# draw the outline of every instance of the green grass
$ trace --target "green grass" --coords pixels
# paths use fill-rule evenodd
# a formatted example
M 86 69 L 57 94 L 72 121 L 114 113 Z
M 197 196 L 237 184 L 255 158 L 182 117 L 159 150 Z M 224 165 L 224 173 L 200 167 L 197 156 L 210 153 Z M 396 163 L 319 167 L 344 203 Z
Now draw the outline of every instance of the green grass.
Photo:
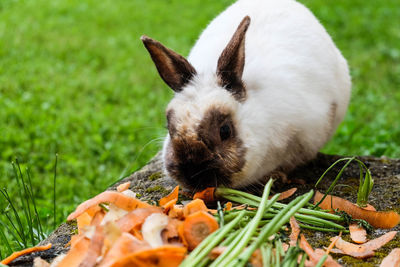
M 16 194 L 17 185 L 10 162 L 18 156 L 23 170 L 29 165 L 32 175 L 32 185 L 41 217 L 46 218 L 53 215 L 52 190 L 55 153 L 59 155 L 57 171 L 57 221 L 61 223 L 76 204 L 103 190 L 110 184 L 140 167 L 153 156 L 160 147 L 164 133 L 164 108 L 173 94 L 162 82 L 138 37 L 143 34 L 156 38 L 183 55 L 187 54 L 200 32 L 210 20 L 233 1 L 189 0 L 148 1 L 136 0 L 129 1 L 115 0 L 96 1 L 60 0 L 0 0 L 0 188 L 7 187 L 9 194 Z M 400 157 L 400 26 L 398 0 L 387 0 L 381 1 L 341 0 L 330 2 L 319 0 L 304 1 L 324 25 L 349 62 L 353 79 L 352 101 L 346 118 L 334 138 L 325 148 L 324 152 L 351 155 L 368 155 Z M 45 228 L 51 231 L 53 221 L 49 220 Z M 6 203 L 0 201 L 0 209 L 4 209 Z

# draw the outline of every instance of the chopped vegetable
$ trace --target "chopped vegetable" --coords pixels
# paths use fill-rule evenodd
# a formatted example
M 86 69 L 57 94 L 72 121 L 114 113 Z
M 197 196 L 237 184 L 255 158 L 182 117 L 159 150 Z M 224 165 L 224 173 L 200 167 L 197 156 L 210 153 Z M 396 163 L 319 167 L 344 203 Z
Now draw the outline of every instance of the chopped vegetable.
M 364 244 L 362 245 L 372 250 L 376 250 L 383 246 L 387 243 L 389 242 L 396 236 L 397 232 L 398 231 L 392 231 L 383 235 L 378 238 L 371 240 Z
M 71 244 L 71 248 L 67 255 L 61 260 L 57 266 L 58 267 L 78 267 L 85 257 L 90 244 L 90 240 L 84 236 L 80 236 L 78 240 L 74 243 L 74 245 Z
M 99 226 L 97 226 L 94 234 L 90 241 L 90 243 L 86 252 L 85 256 L 82 261 L 83 262 L 85 267 L 94 266 L 96 265 L 97 258 L 101 255 L 102 249 L 104 242 L 104 236 L 103 227 Z
M 48 263 L 48 262 L 44 260 L 39 257 L 37 257 L 34 259 L 33 266 L 36 267 L 50 267 L 50 263 Z
M 308 242 L 303 234 L 301 234 L 300 242 L 300 246 L 306 253 L 308 255 L 313 266 L 317 265 L 321 260 L 322 258 L 327 256 L 327 257 L 324 262 L 322 266 L 331 267 L 335 267 L 340 266 L 332 257 L 327 255 L 323 250 L 319 249 L 314 250 Z
M 380 267 L 387 267 L 400 266 L 400 248 L 396 248 L 392 250 L 389 255 L 384 258 L 380 265 Z
M 206 212 L 202 211 L 198 211 L 193 213 L 186 217 L 185 221 L 183 223 L 183 234 L 184 238 L 188 245 L 188 250 L 193 250 L 198 244 L 210 234 L 215 231 L 219 228 L 218 223 L 214 217 Z
M 289 237 L 290 240 L 289 245 L 294 247 L 297 246 L 297 240 L 300 233 L 300 228 L 295 218 L 292 216 L 290 219 L 290 224 L 292 231 Z
M 122 192 L 130 188 L 131 182 L 128 181 L 128 182 L 123 183 L 117 186 L 117 188 L 116 188 L 118 192 Z
M 136 252 L 129 254 L 122 258 L 120 258 L 113 264 L 109 267 L 128 267 L 132 266 L 139 267 L 177 267 L 185 257 L 187 250 L 186 248 L 177 246 L 169 245 L 165 245 L 160 247 L 140 250 Z
M 13 253 L 8 257 L 4 259 L 0 262 L 2 264 L 7 265 L 17 258 L 31 253 L 47 250 L 51 248 L 52 246 L 52 244 L 50 243 L 44 246 L 37 246 L 21 250 L 22 251 L 15 252 Z
M 181 224 L 183 224 L 183 221 L 177 219 L 171 218 L 169 218 L 169 221 L 167 225 L 161 234 L 164 243 L 168 243 L 176 241 L 178 241 L 179 237 L 179 233 L 178 230 Z
M 119 227 L 122 232 L 129 232 L 136 228 L 140 228 L 147 217 L 154 213 L 160 213 L 162 212 L 160 208 L 156 207 L 152 207 L 148 208 L 142 208 L 136 209 L 128 213 L 127 214 L 116 221 L 117 226 Z
M 374 255 L 374 251 L 380 248 L 393 239 L 397 233 L 397 231 L 392 231 L 383 235 L 378 238 L 371 240 L 369 242 L 359 245 L 354 244 L 347 242 L 340 238 L 338 240 L 336 243 L 336 247 L 341 251 L 334 251 L 334 253 L 341 253 L 345 254 L 350 255 L 357 258 L 363 258 L 370 257 Z
M 369 249 L 363 245 L 355 244 L 353 244 L 344 240 L 340 237 L 338 237 L 335 246 L 341 251 L 332 250 L 333 253 L 341 252 L 341 253 L 349 255 L 353 257 L 362 259 L 374 256 L 374 251 L 370 249 Z M 331 238 L 331 242 L 333 239 L 335 238 Z
M 215 197 L 214 195 L 215 191 L 215 187 L 210 187 L 200 192 L 195 193 L 193 197 L 193 199 L 201 199 L 205 201 L 206 202 L 211 202 L 215 201 Z
M 277 201 L 280 201 L 288 198 L 292 196 L 297 190 L 297 188 L 292 188 L 286 191 L 282 192 L 281 191 L 279 198 L 278 197 Z
M 68 221 L 72 220 L 76 218 L 90 208 L 97 205 L 101 203 L 111 203 L 118 207 L 127 211 L 131 211 L 137 208 L 148 208 L 152 206 L 135 198 L 130 197 L 118 192 L 110 191 L 106 191 L 101 193 L 93 198 L 86 201 L 79 205 L 74 212 L 70 214 L 67 218 Z
M 225 205 L 224 211 L 228 211 L 232 210 L 232 205 L 233 207 L 232 202 L 227 202 Z
M 147 217 L 145 221 L 142 226 L 142 232 L 143 238 L 152 248 L 158 247 L 163 245 L 162 236 L 161 238 L 161 233 L 167 225 L 169 220 L 168 216 L 162 213 L 154 213 Z
M 227 248 L 226 246 L 219 246 L 214 248 L 213 248 L 209 255 L 208 255 L 210 259 L 214 260 L 224 252 Z
M 136 252 L 142 249 L 150 249 L 149 245 L 145 242 L 139 240 L 130 234 L 128 233 L 122 233 L 121 235 L 115 242 L 111 248 L 107 253 L 99 266 L 100 267 L 105 267 L 112 266 L 120 259 L 131 253 Z
M 320 208 L 328 210 L 336 210 L 343 211 L 351 215 L 353 219 L 362 219 L 366 221 L 376 228 L 392 228 L 397 225 L 400 221 L 400 216 L 397 212 L 393 211 L 386 212 L 374 211 L 364 209 L 354 204 L 349 201 L 335 196 L 327 195 L 323 202 L 319 204 Z M 314 198 L 314 204 L 320 201 L 324 195 L 317 191 Z
M 184 219 L 183 210 L 183 205 L 176 204 L 171 207 L 171 208 L 168 212 L 168 216 L 172 218 L 183 219 Z
M 195 199 L 184 206 L 183 213 L 184 217 L 186 217 L 193 213 L 200 211 L 208 212 L 208 209 L 203 200 L 201 199 Z
M 335 222 L 345 222 L 344 217 L 324 211 L 307 208 L 307 204 L 313 195 L 313 189 L 285 205 L 277 201 L 293 195 L 295 188 L 276 195 L 269 199 L 269 193 L 273 182 L 272 178 L 266 185 L 262 197 L 229 188 L 212 188 L 196 194 L 194 200 L 182 205 L 177 205 L 179 190 L 176 186 L 171 193 L 159 201 L 160 207 L 152 206 L 133 197 L 135 193 L 128 189 L 129 185 L 119 186 L 120 192 L 105 192 L 81 204 L 67 219 L 77 218 L 79 231 L 71 239 L 71 248 L 67 255 L 57 263 L 53 262 L 52 266 L 84 267 L 94 266 L 107 267 L 138 266 L 149 267 L 153 266 L 168 267 L 195 267 L 210 266 L 243 267 L 249 264 L 256 266 L 332 266 L 341 266 L 329 256 L 329 252 L 344 253 L 361 258 L 372 256 L 374 251 L 394 238 L 397 232 L 390 232 L 361 246 L 344 241 L 341 237 L 341 231 L 347 232 L 346 227 Z M 318 248 L 314 250 L 303 236 L 298 243 L 300 227 L 317 230 L 340 232 L 339 236 L 332 238 L 332 242 L 326 251 Z M 233 206 L 231 202 L 226 203 L 224 209 L 218 201 L 218 210 L 209 209 L 201 198 L 214 197 L 214 193 L 219 197 L 242 205 Z M 287 225 L 290 221 L 291 232 L 289 245 L 281 240 L 281 235 L 288 230 Z M 362 238 L 355 238 L 353 233 L 361 230 L 351 225 L 352 237 L 361 242 Z M 323 202 L 334 200 L 330 205 L 337 204 L 334 197 L 330 196 Z M 307 261 L 305 251 L 311 260 Z M 363 212 L 371 212 L 363 208 Z
M 341 237 L 342 233 L 341 231 L 339 235 L 340 236 L 337 236 L 331 239 L 331 243 L 330 244 L 326 250 L 326 254 L 329 254 L 332 249 L 335 245 L 338 239 Z
M 92 220 L 92 216 L 90 216 L 86 211 L 79 216 L 77 217 L 77 221 L 78 233 L 82 233 L 83 229 L 88 226 L 90 226 Z
M 361 226 L 357 224 L 350 224 L 349 226 L 350 236 L 352 240 L 356 243 L 361 244 L 365 243 L 367 240 L 367 236 L 366 238 L 367 233 L 365 229 Z
M 168 203 L 173 203 L 172 205 L 175 205 L 178 200 L 179 188 L 179 186 L 176 186 L 171 193 L 164 197 L 159 200 L 159 204 L 160 206 L 165 208 L 165 205 Z M 170 205 L 172 204 L 168 204 Z

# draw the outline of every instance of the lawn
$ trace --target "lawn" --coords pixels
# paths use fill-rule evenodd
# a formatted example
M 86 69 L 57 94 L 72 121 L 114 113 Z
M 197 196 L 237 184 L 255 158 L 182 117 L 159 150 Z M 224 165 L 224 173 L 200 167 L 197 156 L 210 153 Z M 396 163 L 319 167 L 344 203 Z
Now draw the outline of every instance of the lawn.
M 160 148 L 165 131 L 164 108 L 173 94 L 162 82 L 138 37 L 144 34 L 156 38 L 183 55 L 187 54 L 201 31 L 210 20 L 233 1 L 189 0 L 140 1 L 104 0 L 60 0 L 54 1 L 0 0 L 0 188 L 6 187 L 11 195 L 16 194 L 16 181 L 13 177 L 11 162 L 18 158 L 23 172 L 29 167 L 41 217 L 50 217 L 46 221 L 46 231 L 52 230 L 52 217 L 53 174 L 55 155 L 58 154 L 57 180 L 57 223 L 61 223 L 76 204 L 103 190 L 109 185 L 144 165 Z M 400 26 L 398 0 L 373 1 L 341 0 L 330 2 L 319 0 L 302 1 L 312 10 L 329 32 L 349 63 L 353 80 L 352 98 L 348 114 L 332 141 L 324 148 L 324 152 L 337 154 L 400 157 Z M 6 204 L 0 200 L 0 207 L 3 211 Z

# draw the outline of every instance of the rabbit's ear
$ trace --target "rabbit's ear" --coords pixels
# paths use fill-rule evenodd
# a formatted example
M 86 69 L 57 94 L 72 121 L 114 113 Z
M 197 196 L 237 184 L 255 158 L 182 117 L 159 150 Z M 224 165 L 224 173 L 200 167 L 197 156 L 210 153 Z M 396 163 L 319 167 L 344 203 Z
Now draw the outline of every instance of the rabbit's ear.
M 246 94 L 243 82 L 242 81 L 242 75 L 244 67 L 245 61 L 245 35 L 250 23 L 250 17 L 246 16 L 241 22 L 236 31 L 229 42 L 226 47 L 223 51 L 218 61 L 217 69 L 218 83 L 232 93 L 236 99 L 241 100 L 245 98 Z
M 167 48 L 157 41 L 143 35 L 141 39 L 149 53 L 161 77 L 168 86 L 172 88 L 176 92 L 180 92 L 184 86 L 184 85 L 188 83 L 192 77 L 196 74 L 194 67 L 183 57 L 172 50 Z

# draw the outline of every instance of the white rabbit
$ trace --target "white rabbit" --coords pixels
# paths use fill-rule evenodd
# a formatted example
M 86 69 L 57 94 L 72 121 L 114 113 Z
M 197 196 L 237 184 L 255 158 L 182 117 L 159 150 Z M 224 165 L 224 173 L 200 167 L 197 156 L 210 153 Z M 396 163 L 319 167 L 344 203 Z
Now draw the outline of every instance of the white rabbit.
M 164 143 L 163 152 L 164 167 L 167 174 L 189 189 L 199 189 L 210 186 L 242 187 L 262 181 L 274 171 L 288 172 L 296 166 L 312 159 L 332 135 L 344 116 L 349 102 L 351 83 L 347 63 L 324 28 L 307 8 L 293 0 L 239 0 L 214 19 L 202 33 L 186 59 L 149 37 L 142 36 L 142 41 L 149 52 L 161 77 L 176 93 L 167 108 L 168 133 Z

